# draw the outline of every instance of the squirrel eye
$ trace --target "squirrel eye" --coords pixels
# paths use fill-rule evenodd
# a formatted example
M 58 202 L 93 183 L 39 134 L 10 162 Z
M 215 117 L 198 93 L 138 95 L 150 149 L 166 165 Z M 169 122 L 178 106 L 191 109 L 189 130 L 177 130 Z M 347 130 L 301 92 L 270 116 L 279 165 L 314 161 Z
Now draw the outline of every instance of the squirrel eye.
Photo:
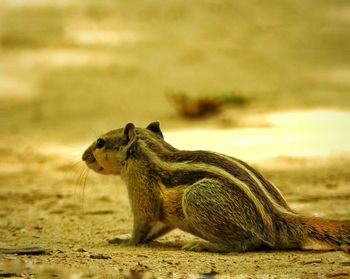
M 96 148 L 99 149 L 104 147 L 105 145 L 105 140 L 104 140 L 101 138 L 99 138 L 96 143 Z

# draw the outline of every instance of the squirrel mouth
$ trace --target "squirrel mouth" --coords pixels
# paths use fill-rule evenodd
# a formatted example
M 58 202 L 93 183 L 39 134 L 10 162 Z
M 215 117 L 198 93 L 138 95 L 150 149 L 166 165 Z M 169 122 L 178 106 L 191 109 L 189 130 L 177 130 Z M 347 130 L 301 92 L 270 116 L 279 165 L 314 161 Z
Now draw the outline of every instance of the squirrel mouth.
M 97 164 L 96 160 L 92 162 L 87 162 L 86 164 L 88 167 L 89 168 L 97 172 L 102 172 L 106 169 L 105 168 Z

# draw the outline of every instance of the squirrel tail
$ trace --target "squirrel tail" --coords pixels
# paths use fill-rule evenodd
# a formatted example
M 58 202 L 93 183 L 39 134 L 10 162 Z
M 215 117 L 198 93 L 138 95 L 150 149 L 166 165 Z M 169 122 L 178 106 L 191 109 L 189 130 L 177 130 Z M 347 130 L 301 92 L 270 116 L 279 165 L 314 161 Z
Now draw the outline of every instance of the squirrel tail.
M 304 233 L 306 240 L 310 240 L 328 244 L 330 246 L 336 249 L 340 249 L 350 253 L 350 220 L 338 221 L 329 220 L 317 218 L 309 218 L 301 217 L 300 222 L 302 225 Z

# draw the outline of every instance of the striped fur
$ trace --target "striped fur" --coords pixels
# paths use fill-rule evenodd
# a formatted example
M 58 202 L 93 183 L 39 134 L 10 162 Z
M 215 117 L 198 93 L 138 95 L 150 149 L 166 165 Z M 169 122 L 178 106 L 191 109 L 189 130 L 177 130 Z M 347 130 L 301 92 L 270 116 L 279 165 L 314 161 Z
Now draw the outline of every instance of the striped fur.
M 150 241 L 177 227 L 209 241 L 209 243 L 188 245 L 184 248 L 192 250 L 206 250 L 218 252 L 253 250 L 263 246 L 282 249 L 301 248 L 308 238 L 326 241 L 330 245 L 349 247 L 348 225 L 336 225 L 331 221 L 323 222 L 300 217 L 291 210 L 278 189 L 253 168 L 241 160 L 218 153 L 206 151 L 185 151 L 176 149 L 165 141 L 158 122 L 153 122 L 145 129 L 135 127 L 130 123 L 123 129 L 111 131 L 102 137 L 103 147 L 94 142 L 84 153 L 83 158 L 93 170 L 107 174 L 121 174 L 128 188 L 129 197 L 134 216 L 134 228 L 130 243 L 135 244 Z M 335 235 L 338 231 L 340 236 L 328 236 L 330 230 Z M 326 229 L 321 227 L 325 223 Z
M 168 170 L 168 176 L 163 176 L 162 179 L 168 178 L 167 182 L 163 181 L 168 187 L 188 181 L 188 184 L 193 184 L 195 180 L 217 175 L 218 179 L 225 177 L 228 181 L 242 189 L 249 199 L 253 200 L 262 215 L 267 218 L 260 200 L 265 204 L 274 205 L 269 209 L 282 212 L 292 214 L 292 212 L 278 189 L 262 177 L 257 171 L 238 159 L 217 153 L 205 151 L 181 151 L 174 148 L 164 141 L 160 141 L 148 133 L 140 136 L 139 142 L 142 152 L 148 156 L 150 162 L 156 162 L 156 166 L 162 166 Z M 185 181 L 177 182 L 176 176 Z

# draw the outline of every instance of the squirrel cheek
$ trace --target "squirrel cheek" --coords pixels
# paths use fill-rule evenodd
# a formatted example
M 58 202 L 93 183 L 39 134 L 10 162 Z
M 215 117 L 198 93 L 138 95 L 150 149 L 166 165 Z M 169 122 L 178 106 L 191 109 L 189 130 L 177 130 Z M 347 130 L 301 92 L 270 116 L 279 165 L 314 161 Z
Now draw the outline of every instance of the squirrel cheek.
M 107 153 L 97 149 L 93 151 L 93 154 L 96 160 L 99 165 L 106 169 L 110 168 L 109 167 L 108 157 L 109 157 Z
M 112 174 L 119 175 L 121 171 L 121 165 L 117 159 L 113 152 L 108 152 L 101 150 L 97 150 L 99 149 L 95 150 L 93 154 L 96 159 L 97 163 L 104 169 L 104 172 L 108 172 L 108 174 Z

